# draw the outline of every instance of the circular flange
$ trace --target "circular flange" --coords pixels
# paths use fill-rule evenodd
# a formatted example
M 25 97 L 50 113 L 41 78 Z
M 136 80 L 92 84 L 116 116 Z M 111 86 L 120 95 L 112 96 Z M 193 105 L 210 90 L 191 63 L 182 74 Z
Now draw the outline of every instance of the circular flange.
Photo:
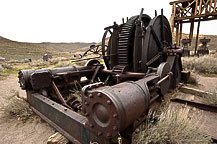
M 120 129 L 120 120 L 119 111 L 118 111 L 116 102 L 106 93 L 103 91 L 93 91 L 95 92 L 90 93 L 87 98 L 86 98 L 84 103 L 86 112 L 85 114 L 88 119 L 89 125 L 89 127 L 97 134 L 95 135 L 106 137 L 104 138 L 109 139 L 117 135 Z
M 158 15 L 160 16 L 157 16 L 153 19 L 152 19 L 147 28 L 147 30 L 145 36 L 144 46 L 142 50 L 142 63 L 143 67 L 142 68 L 143 72 L 146 72 L 149 66 L 153 67 L 157 67 L 160 63 L 166 60 L 167 56 L 160 56 L 160 57 L 156 59 L 152 59 L 155 57 L 162 51 L 164 46 L 168 46 L 171 45 L 172 41 L 172 35 L 169 22 L 168 21 L 166 17 L 162 15 Z M 147 62 L 151 61 L 149 60 L 153 60 L 154 61 L 150 64 L 152 65 L 147 65 Z

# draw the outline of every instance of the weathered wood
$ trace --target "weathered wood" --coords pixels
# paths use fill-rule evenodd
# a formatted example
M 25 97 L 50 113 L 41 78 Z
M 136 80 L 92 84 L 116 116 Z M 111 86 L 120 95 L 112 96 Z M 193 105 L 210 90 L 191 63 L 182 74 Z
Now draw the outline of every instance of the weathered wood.
M 199 32 L 200 25 L 200 21 L 198 21 L 197 33 L 196 37 L 195 50 L 194 55 L 198 54 L 197 53 L 198 42 Z
M 180 88 L 180 91 L 186 93 L 199 96 L 202 97 L 208 96 L 213 94 L 209 92 L 208 92 L 193 88 L 185 86 L 184 86 Z
M 56 133 L 50 136 L 47 142 L 47 144 L 66 144 L 70 142 L 65 138 L 65 137 L 60 134 L 61 133 L 56 132 Z
M 216 4 L 217 0 L 215 0 L 214 5 L 214 7 L 213 10 L 214 8 L 213 12 L 216 12 Z
M 202 2 L 204 0 L 200 0 L 199 9 L 199 16 L 201 14 Z

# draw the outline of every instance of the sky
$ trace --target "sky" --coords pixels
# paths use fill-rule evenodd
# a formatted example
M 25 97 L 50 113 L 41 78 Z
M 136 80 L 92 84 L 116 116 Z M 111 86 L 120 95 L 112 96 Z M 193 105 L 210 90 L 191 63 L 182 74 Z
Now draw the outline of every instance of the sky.
M 112 25 L 115 20 L 118 24 L 122 23 L 122 18 L 129 17 L 140 14 L 141 8 L 145 8 L 143 13 L 150 15 L 153 19 L 154 15 L 154 11 L 157 10 L 159 14 L 162 7 L 164 10 L 164 15 L 169 19 L 171 15 L 172 8 L 169 4 L 170 0 L 100 0 L 0 0 L 0 36 L 13 40 L 17 41 L 26 42 L 97 42 L 101 41 L 104 32 L 104 28 Z M 201 22 L 200 34 L 217 34 L 217 29 L 214 28 L 217 24 L 217 21 L 212 21 L 208 22 Z M 186 23 L 183 26 L 183 32 L 189 33 L 189 27 Z M 194 31 L 196 33 L 196 27 Z

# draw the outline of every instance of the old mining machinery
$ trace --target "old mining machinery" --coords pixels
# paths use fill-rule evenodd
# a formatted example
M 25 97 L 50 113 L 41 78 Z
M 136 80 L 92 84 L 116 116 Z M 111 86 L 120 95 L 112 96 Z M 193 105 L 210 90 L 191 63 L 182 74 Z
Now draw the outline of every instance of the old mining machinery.
M 174 89 L 180 80 L 182 67 L 181 60 L 182 49 L 172 45 L 172 36 L 169 23 L 163 13 L 151 19 L 148 15 L 143 14 L 143 8 L 140 15 L 133 16 L 126 21 L 119 25 L 115 23 L 111 26 L 105 28 L 105 32 L 103 36 L 100 49 L 104 63 L 100 63 L 97 59 L 90 59 L 85 66 L 75 66 L 50 69 L 22 70 L 19 73 L 19 81 L 21 88 L 27 92 L 27 99 L 32 110 L 73 143 L 82 143 L 86 144 L 91 143 L 107 144 L 116 143 L 121 139 L 123 143 L 132 143 L 131 138 L 133 132 L 144 120 L 149 112 L 155 109 L 164 99 L 164 95 L 170 90 Z M 108 34 L 111 34 L 107 43 Z

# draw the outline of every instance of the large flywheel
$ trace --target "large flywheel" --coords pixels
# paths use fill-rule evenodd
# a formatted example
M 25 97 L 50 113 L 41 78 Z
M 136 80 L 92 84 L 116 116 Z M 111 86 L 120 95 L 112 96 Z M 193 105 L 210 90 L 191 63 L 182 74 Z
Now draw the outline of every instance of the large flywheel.
M 167 57 L 167 55 L 162 55 L 164 54 L 160 52 L 162 52 L 164 47 L 168 47 L 171 46 L 172 42 L 172 34 L 171 32 L 169 23 L 165 16 L 161 15 L 159 15 L 152 19 L 147 28 L 147 30 L 145 36 L 144 46 L 142 50 L 142 58 L 143 72 L 146 72 L 148 68 L 152 66 L 153 67 L 158 66 L 163 60 L 164 62 Z

